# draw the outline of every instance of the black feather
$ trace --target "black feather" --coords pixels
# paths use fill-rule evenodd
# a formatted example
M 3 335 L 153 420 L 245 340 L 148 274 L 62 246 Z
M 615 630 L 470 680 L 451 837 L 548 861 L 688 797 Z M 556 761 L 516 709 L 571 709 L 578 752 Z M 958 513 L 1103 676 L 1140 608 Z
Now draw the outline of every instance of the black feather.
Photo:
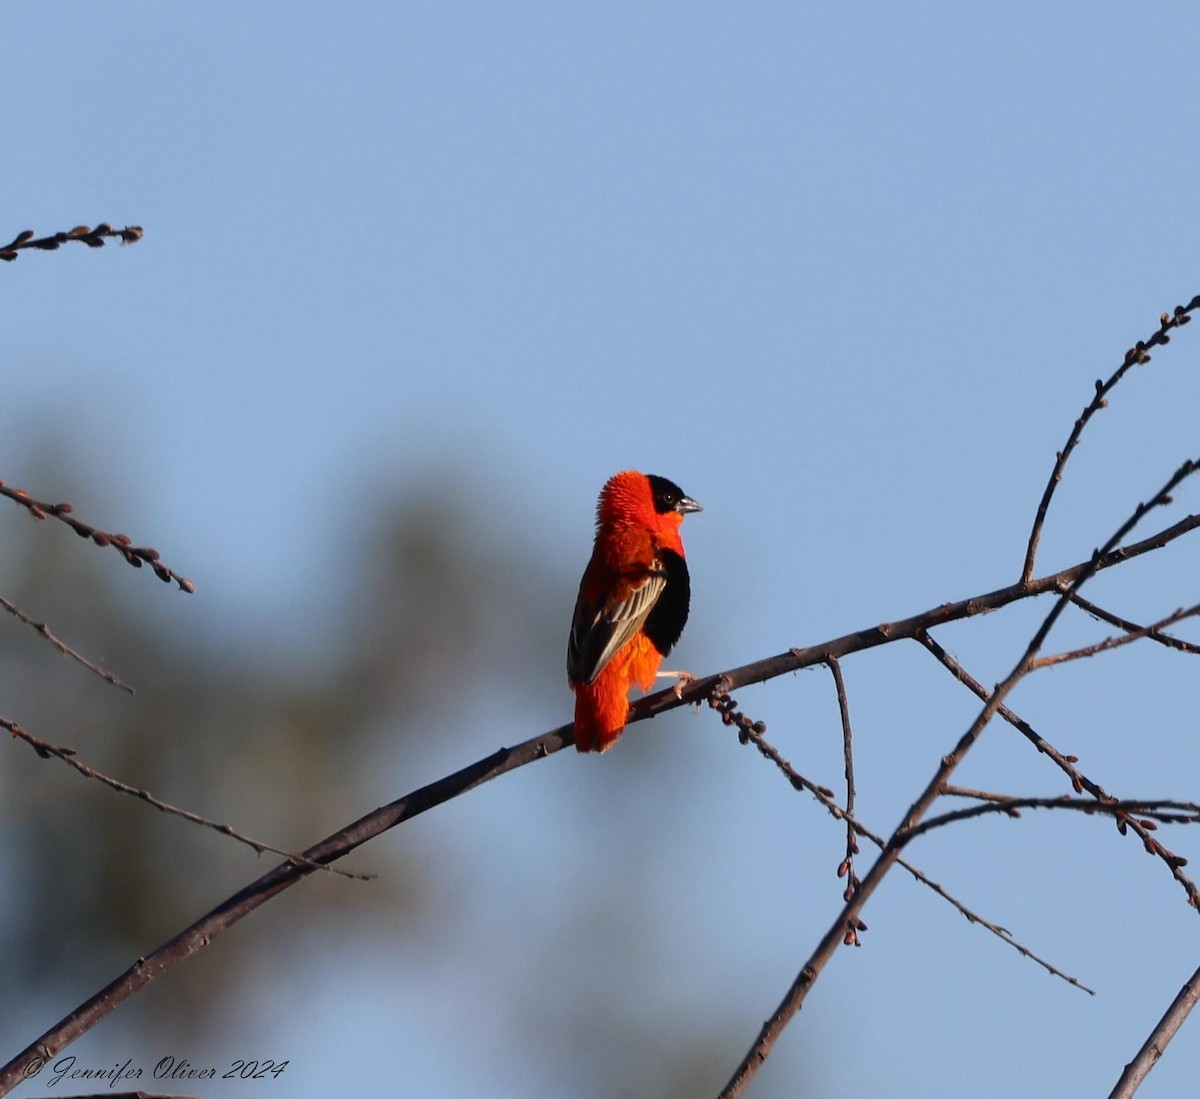
M 690 602 L 690 576 L 685 559 L 672 550 L 664 549 L 661 553 L 661 563 L 667 575 L 664 590 L 648 616 L 643 627 L 644 632 L 659 653 L 665 657 L 680 638 L 688 617 Z

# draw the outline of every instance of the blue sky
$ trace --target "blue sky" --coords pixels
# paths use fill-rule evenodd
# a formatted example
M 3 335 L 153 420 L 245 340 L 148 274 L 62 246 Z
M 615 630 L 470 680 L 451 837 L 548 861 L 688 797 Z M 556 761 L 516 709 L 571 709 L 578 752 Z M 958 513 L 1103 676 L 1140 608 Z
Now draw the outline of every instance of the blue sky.
M 199 587 L 179 626 L 271 644 L 304 632 L 318 661 L 330 569 L 378 494 L 459 485 L 486 533 L 511 526 L 563 565 L 531 598 L 569 618 L 599 485 L 630 465 L 672 477 L 707 508 L 685 528 L 695 596 L 678 661 L 699 674 L 1012 583 L 1052 457 L 1092 389 L 1166 310 L 1200 292 L 1194 12 L 1183 4 L 830 5 L 44 4 L 14 2 L 0 16 L 8 50 L 0 81 L 8 147 L 4 233 L 107 221 L 146 227 L 136 248 L 23 255 L 2 271 L 8 308 L 0 477 L 75 503 L 70 460 L 112 488 L 88 515 L 152 543 Z M 869 905 L 867 945 L 835 959 L 762 1077 L 761 1094 L 789 1095 L 788 1078 L 820 1061 L 821 1095 L 1093 1094 L 1110 1085 L 1190 971 L 1197 925 L 1165 871 L 1096 821 L 1049 818 L 948 830 L 912 854 L 937 878 L 1103 994 L 1092 1000 L 1055 983 L 898 877 Z M 741 1009 L 747 1045 L 836 911 L 837 828 L 702 717 L 672 716 L 638 735 L 679 742 L 690 789 L 671 791 L 678 847 L 647 885 L 682 910 L 677 939 L 651 950 L 672 1004 L 728 996 Z M 1012 704 L 1120 793 L 1197 798 L 1194 707 L 1186 658 L 1147 649 L 1035 676 Z M 497 1063 L 516 1094 L 561 1094 L 562 1077 L 513 1058 L 508 1043 L 461 1050 L 453 1023 L 468 1007 L 432 975 L 350 958 L 294 973 L 302 1001 L 339 1003 L 346 1056 L 315 1056 L 272 1094 L 321 1095 L 384 1047 L 404 1059 L 426 1094 L 497 1094 Z M 1046 529 L 1039 572 L 1081 560 L 1196 447 L 1198 331 L 1187 330 L 1124 383 L 1073 459 Z M 973 715 L 973 706 L 916 647 L 847 660 L 864 819 L 886 832 Z M 514 837 L 551 812 L 565 821 L 541 865 L 498 853 L 494 903 L 517 925 L 530 916 L 502 887 L 515 876 L 536 892 L 571 869 L 570 824 L 588 761 L 572 755 L 427 820 L 469 844 L 504 821 Z M 738 696 L 769 723 L 796 764 L 832 784 L 840 750 L 828 674 L 820 669 Z M 942 641 L 989 684 L 1009 670 L 1041 613 L 1022 608 L 945 630 Z M 1187 544 L 1102 589 L 1131 617 L 1153 617 L 1195 600 Z M 568 717 L 566 690 L 485 722 L 435 753 L 446 770 Z M 961 778 L 1013 792 L 1062 790 L 1025 744 L 995 728 Z M 1200 1067 L 1191 1022 L 1142 1091 L 1174 1096 Z M 62 484 L 37 485 L 47 439 L 71 439 Z M 302 1025 L 260 989 L 263 1034 L 294 1035 Z M 469 925 L 447 949 L 466 969 L 487 938 Z M 395 796 L 433 775 L 380 775 L 380 798 Z M 610 843 L 594 873 L 617 874 L 630 854 Z M 1098 639 L 1098 625 L 1072 618 L 1063 643 Z M 397 1015 L 396 981 L 427 1011 Z M 109 1047 L 98 1033 L 79 1046 L 103 1064 Z M 640 775 L 630 801 L 653 797 L 654 775 Z M 1191 486 L 1170 518 L 1200 499 Z

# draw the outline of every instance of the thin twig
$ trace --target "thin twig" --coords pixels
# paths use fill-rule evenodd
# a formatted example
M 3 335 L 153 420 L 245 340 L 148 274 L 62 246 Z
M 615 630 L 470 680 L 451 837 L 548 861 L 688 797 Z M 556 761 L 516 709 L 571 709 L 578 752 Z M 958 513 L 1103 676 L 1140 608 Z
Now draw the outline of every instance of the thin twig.
M 51 644 L 63 655 L 75 660 L 89 670 L 107 682 L 132 695 L 135 693 L 134 689 L 120 680 L 112 673 L 88 660 L 53 634 L 45 623 L 36 622 L 3 596 L 0 596 L 0 607 L 31 627 Z
M 1143 632 L 1143 627 L 1102 608 L 1081 596 L 1074 594 L 1071 601 L 1089 614 L 1114 626 L 1128 633 L 1136 633 Z M 1153 629 L 1144 633 L 1148 638 L 1162 645 L 1190 654 L 1200 654 L 1200 646 L 1183 640 L 1169 634 L 1165 634 Z
M 140 568 L 146 563 L 163 582 L 174 581 L 180 589 L 188 593 L 194 593 L 195 585 L 191 580 L 181 576 L 160 562 L 158 552 L 150 547 L 135 547 L 127 535 L 104 532 L 73 517 L 73 506 L 66 502 L 50 504 L 33 499 L 23 490 L 11 488 L 0 481 L 0 495 L 6 496 L 22 506 L 36 519 L 54 518 L 69 526 L 81 537 L 87 538 L 99 546 L 111 546 L 121 554 L 130 565 Z
M 73 241 L 82 243 L 91 248 L 101 248 L 107 239 L 120 238 L 122 245 L 133 244 L 142 239 L 145 231 L 139 226 L 127 226 L 122 229 L 115 229 L 107 223 L 100 223 L 94 229 L 82 224 L 68 231 L 55 233 L 47 237 L 35 238 L 33 230 L 26 230 L 20 233 L 8 244 L 0 247 L 0 260 L 10 262 L 16 260 L 19 250 L 32 249 L 47 251 L 57 250 L 65 243 Z
M 1200 824 L 1200 804 L 1166 799 L 1126 799 L 1103 801 L 1061 795 L 1057 797 L 991 797 L 985 802 L 924 819 L 910 830 L 910 840 L 939 827 L 985 816 L 1002 814 L 1012 818 L 1021 817 L 1021 809 L 1041 809 L 1078 811 L 1088 815 L 1104 815 L 1122 819 L 1137 814 L 1143 827 L 1153 830 L 1160 824 Z M 1176 856 L 1180 865 L 1186 865 L 1187 860 Z
M 736 702 L 718 684 L 708 704 L 720 712 L 724 724 L 737 726 L 741 743 L 753 743 L 764 757 L 773 763 L 794 789 L 811 793 L 835 819 L 842 821 L 856 834 L 862 836 L 882 850 L 887 841 L 859 821 L 846 809 L 835 802 L 829 789 L 813 782 L 798 772 L 765 737 L 765 723 L 753 721 L 736 709 Z M 1094 990 L 1042 958 L 1017 940 L 1007 929 L 986 919 L 971 909 L 917 867 L 902 857 L 898 857 L 897 864 L 951 905 L 971 923 L 978 924 L 995 935 L 1023 956 L 1034 962 L 1052 975 L 1091 995 L 1095 994 Z M 844 945 L 858 945 L 857 935 L 851 938 L 848 931 Z M 867 930 L 865 925 L 860 919 L 853 930 L 860 932 Z
M 1035 953 L 1016 939 L 1008 929 L 989 921 L 963 904 L 950 894 L 938 883 L 930 878 L 901 856 L 896 863 L 952 905 L 971 923 L 977 923 L 995 935 L 1025 958 L 1035 963 L 1051 975 L 1058 978 L 1092 996 L 1096 995 L 1095 990 L 1058 968 Z M 882 836 L 879 844 L 882 848 Z
M 1019 809 L 1023 807 L 1079 809 L 1086 812 L 1115 814 L 1124 813 L 1147 813 L 1162 823 L 1200 823 L 1200 803 L 1175 799 L 1122 799 L 1107 797 L 1101 802 L 1076 799 L 1063 795 L 1053 798 L 1019 796 L 947 784 L 943 789 L 943 796 L 977 800 L 1019 811 L 1009 815 L 1020 816 Z M 1153 820 L 1149 825 L 1153 831 Z
M 268 844 L 243 834 L 226 824 L 221 824 L 161 800 L 144 790 L 112 777 L 82 762 L 77 756 L 75 749 L 52 744 L 30 733 L 14 721 L 0 717 L 0 726 L 10 732 L 13 738 L 26 742 L 43 758 L 59 758 L 85 777 L 96 780 L 113 790 L 133 797 L 167 814 L 179 817 L 229 837 L 252 848 L 259 855 L 268 852 L 310 865 L 310 869 L 322 869 L 354 880 L 371 881 L 376 875 L 349 872 L 312 862 L 303 856 Z
M 1074 650 L 1040 657 L 1033 661 L 1031 669 L 1046 667 L 1093 656 L 1141 639 L 1187 618 L 1200 614 L 1200 603 L 1186 609 L 1179 609 L 1149 626 L 1137 628 L 1121 635 L 1113 636 L 1095 644 Z
M 1149 348 L 1170 342 L 1169 331 L 1191 321 L 1190 313 L 1200 307 L 1200 295 L 1196 295 L 1187 306 L 1176 306 L 1172 313 L 1161 314 L 1159 327 L 1146 341 L 1140 341 L 1126 352 L 1122 363 L 1106 381 L 1096 380 L 1094 396 L 1076 421 L 1062 450 L 1057 453 L 1055 463 L 1037 509 L 1027 548 L 1020 581 L 1027 583 L 1031 580 L 1042 530 L 1053 494 L 1062 477 L 1063 470 L 1085 427 L 1095 413 L 1107 406 L 1107 395 L 1132 366 L 1148 363 L 1151 359 Z
M 947 783 L 942 790 L 943 796 L 956 797 L 986 801 L 1001 802 L 1009 800 L 1013 796 L 975 788 L 969 788 Z
M 856 790 L 855 785 L 851 724 L 846 689 L 840 665 L 836 657 L 831 656 L 827 662 L 834 679 L 838 702 L 843 741 L 844 773 L 846 784 L 846 802 L 845 809 L 848 817 L 854 814 Z M 847 820 L 845 856 L 838 868 L 838 875 L 846 877 L 847 882 L 843 895 L 844 902 L 850 900 L 860 883 L 854 870 L 853 859 L 859 851 L 854 829 Z M 857 930 L 848 933 L 848 944 L 860 945 Z
M 1063 754 L 1028 724 L 1005 706 L 1001 706 L 998 713 L 1042 753 L 1052 760 L 1068 777 L 1076 793 L 1086 792 L 1100 802 L 1113 802 L 1117 800 L 1102 786 L 1084 774 L 1076 767 L 1077 757 Z M 1187 861 L 1167 848 L 1135 817 L 1117 813 L 1115 817 L 1118 830 L 1122 835 L 1131 829 L 1141 841 L 1146 852 L 1162 860 L 1176 881 L 1186 893 L 1189 903 L 1200 912 L 1200 890 L 1183 869 Z M 990 696 L 986 689 L 968 673 L 927 633 L 923 633 L 917 638 L 927 649 L 953 676 L 981 699 L 986 701 Z
M 1070 780 L 1073 788 L 1078 793 L 1082 793 L 1085 789 L 1095 797 L 1106 799 L 1110 797 L 1103 787 L 1092 781 L 1075 767 L 1077 757 L 1064 754 L 1009 708 L 1002 705 L 998 711 L 1001 717 L 1020 732 L 1043 754 L 1050 758 Z M 990 698 L 990 694 L 984 686 L 969 673 L 926 631 L 920 631 L 915 637 L 953 677 L 965 686 L 981 700 L 985 702 Z

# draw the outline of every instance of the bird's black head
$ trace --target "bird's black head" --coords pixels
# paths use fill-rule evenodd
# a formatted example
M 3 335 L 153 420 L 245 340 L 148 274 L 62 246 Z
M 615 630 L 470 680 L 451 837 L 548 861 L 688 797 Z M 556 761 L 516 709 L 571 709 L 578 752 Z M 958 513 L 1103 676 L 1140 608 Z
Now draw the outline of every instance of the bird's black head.
M 677 512 L 683 514 L 702 511 L 701 505 L 686 495 L 678 485 L 667 479 L 656 475 L 646 475 L 650 484 L 656 512 L 662 514 Z

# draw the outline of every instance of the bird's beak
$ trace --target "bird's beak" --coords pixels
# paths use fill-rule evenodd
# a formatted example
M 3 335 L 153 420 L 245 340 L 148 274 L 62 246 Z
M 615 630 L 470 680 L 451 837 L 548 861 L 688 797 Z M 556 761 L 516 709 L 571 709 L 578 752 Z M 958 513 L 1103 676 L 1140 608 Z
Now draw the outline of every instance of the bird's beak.
M 702 505 L 689 497 L 683 496 L 679 500 L 675 506 L 675 510 L 683 514 L 694 512 L 699 512 L 703 510 Z

